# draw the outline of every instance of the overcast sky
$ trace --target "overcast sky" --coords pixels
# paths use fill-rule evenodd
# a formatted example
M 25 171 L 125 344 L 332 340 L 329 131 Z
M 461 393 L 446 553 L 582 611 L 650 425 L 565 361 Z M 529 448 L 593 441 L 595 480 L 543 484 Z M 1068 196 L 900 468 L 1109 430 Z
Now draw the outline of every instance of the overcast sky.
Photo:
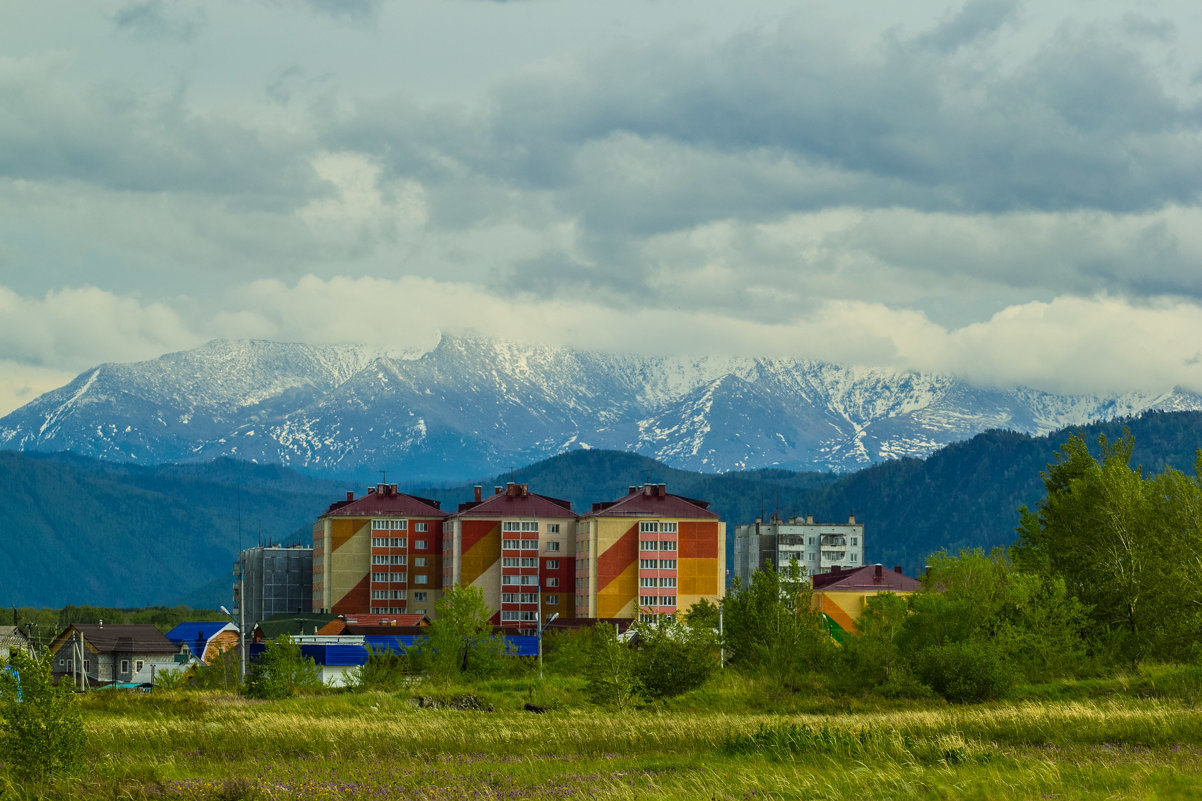
M 979 382 L 1087 392 L 1202 387 L 1202 6 L 1196 2 L 833 2 L 697 0 L 317 0 L 5 3 L 0 17 L 0 414 L 102 362 L 146 359 L 219 337 L 428 347 L 442 330 L 601 350 L 791 356 L 953 373 Z

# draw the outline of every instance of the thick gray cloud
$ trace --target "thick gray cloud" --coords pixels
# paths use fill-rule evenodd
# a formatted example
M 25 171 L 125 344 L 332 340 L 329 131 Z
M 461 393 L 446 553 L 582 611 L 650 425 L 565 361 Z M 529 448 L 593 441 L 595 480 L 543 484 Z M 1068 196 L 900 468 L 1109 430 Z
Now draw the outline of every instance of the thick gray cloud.
M 1020 4 L 998 0 L 833 6 L 822 3 L 619 0 L 596 4 L 509 2 L 398 3 L 285 0 L 263 4 L 108 1 L 95 13 L 67 17 L 29 6 L 20 36 L 0 30 L 0 299 L 10 308 L 36 310 L 0 332 L 0 361 L 42 371 L 13 377 L 0 397 L 11 397 L 97 358 L 141 357 L 217 334 L 329 339 L 376 336 L 354 313 L 354 298 L 373 292 L 382 308 L 422 306 L 420 325 L 453 329 L 458 308 L 480 331 L 597 347 L 644 345 L 626 320 L 636 320 L 664 348 L 771 350 L 1011 378 L 1028 371 L 1031 382 L 1106 384 L 1067 368 L 1083 344 L 1052 316 L 1097 333 L 1107 314 L 1170 355 L 1143 371 L 1144 381 L 1162 381 L 1192 358 L 1157 329 L 1188 333 L 1202 301 L 1202 83 L 1193 49 L 1202 24 L 1181 5 L 1153 0 L 1137 14 L 1120 3 Z M 1042 372 L 1018 358 L 1040 336 L 1063 343 Z M 490 318 L 518 305 L 534 310 L 518 324 Z M 1106 336 L 1119 364 L 1139 363 L 1118 338 Z M 75 314 L 92 302 L 104 311 L 93 319 Z

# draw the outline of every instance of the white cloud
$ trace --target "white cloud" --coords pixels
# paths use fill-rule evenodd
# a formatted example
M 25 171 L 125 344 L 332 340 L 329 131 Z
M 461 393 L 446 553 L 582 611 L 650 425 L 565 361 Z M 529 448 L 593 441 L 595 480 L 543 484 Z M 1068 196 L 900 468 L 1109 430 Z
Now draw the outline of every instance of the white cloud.
M 184 324 L 178 313 L 164 302 L 144 303 L 133 297 L 121 296 L 91 286 L 50 291 L 40 298 L 23 297 L 5 287 L 0 287 L 0 350 L 8 359 L 28 365 L 79 370 L 104 361 L 129 361 L 156 357 L 164 352 L 197 345 L 197 337 Z
M 34 400 L 39 396 L 65 384 L 75 377 L 74 373 L 56 369 L 40 367 L 21 362 L 6 359 L 0 361 L 0 415 L 4 415 Z

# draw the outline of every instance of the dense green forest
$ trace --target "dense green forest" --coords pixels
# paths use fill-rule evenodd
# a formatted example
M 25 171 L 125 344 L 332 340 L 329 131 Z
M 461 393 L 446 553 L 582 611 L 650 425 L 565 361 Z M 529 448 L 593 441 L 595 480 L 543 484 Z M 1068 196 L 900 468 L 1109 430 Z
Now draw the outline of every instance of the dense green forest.
M 19 606 L 101 605 L 123 607 L 182 603 L 210 608 L 230 600 L 230 568 L 239 544 L 308 542 L 313 520 L 349 489 L 362 494 L 379 476 L 344 482 L 317 479 L 283 468 L 220 459 L 211 463 L 149 467 L 96 461 L 66 454 L 36 454 L 0 451 L 0 511 L 10 523 L 10 547 L 0 550 L 0 603 Z M 770 470 L 715 475 L 678 471 L 639 455 L 602 451 L 575 451 L 499 476 L 451 487 L 405 486 L 411 492 L 439 499 L 448 510 L 471 498 L 473 482 L 490 487 L 511 480 L 530 484 L 532 491 L 571 500 L 579 513 L 595 502 L 616 499 L 630 485 L 660 481 L 676 494 L 708 500 L 728 524 L 728 549 L 733 544 L 734 526 L 759 516 L 809 514 L 822 521 L 843 521 L 851 511 L 866 525 L 867 559 L 919 572 L 933 550 L 1010 545 L 1017 536 L 1020 506 L 1034 504 L 1044 491 L 1040 476 L 1071 432 L 1035 438 L 996 430 L 945 448 L 925 460 L 904 459 L 843 476 Z M 1202 445 L 1202 412 L 1149 413 L 1136 419 L 1076 428 L 1089 444 L 1102 433 L 1115 440 L 1129 427 L 1136 443 L 1131 463 L 1156 473 L 1167 467 L 1191 471 L 1196 449 Z

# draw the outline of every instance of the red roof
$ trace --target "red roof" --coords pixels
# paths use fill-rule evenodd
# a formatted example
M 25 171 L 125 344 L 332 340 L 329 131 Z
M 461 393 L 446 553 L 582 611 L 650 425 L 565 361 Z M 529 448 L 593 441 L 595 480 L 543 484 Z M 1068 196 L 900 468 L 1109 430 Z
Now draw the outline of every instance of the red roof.
M 855 591 L 859 590 L 876 591 L 890 591 L 907 592 L 921 589 L 921 582 L 903 574 L 898 569 L 890 570 L 878 564 L 866 566 L 850 571 L 834 569 L 830 572 L 817 574 L 812 577 L 812 586 L 814 590 L 824 590 Z
M 444 518 L 448 514 L 439 508 L 441 502 L 409 495 L 398 491 L 397 484 L 381 484 L 369 489 L 366 495 L 358 499 L 353 499 L 353 493 L 348 492 L 346 500 L 339 501 L 331 505 L 324 516 L 391 516 Z
M 594 504 L 593 509 L 587 516 L 604 517 L 629 517 L 634 516 L 649 517 L 688 518 L 719 518 L 718 514 L 709 510 L 709 502 L 684 497 L 668 493 L 664 484 L 647 484 L 642 487 L 630 487 L 627 495 L 617 501 Z
M 381 626 L 385 625 L 404 626 L 415 626 L 424 625 L 430 622 L 427 616 L 423 614 L 347 614 L 344 621 L 349 625 Z
M 570 501 L 558 499 L 529 492 L 528 485 L 510 483 L 501 492 L 476 502 L 460 504 L 458 516 L 486 517 L 490 518 L 513 517 L 575 518 L 579 517 L 571 510 Z

